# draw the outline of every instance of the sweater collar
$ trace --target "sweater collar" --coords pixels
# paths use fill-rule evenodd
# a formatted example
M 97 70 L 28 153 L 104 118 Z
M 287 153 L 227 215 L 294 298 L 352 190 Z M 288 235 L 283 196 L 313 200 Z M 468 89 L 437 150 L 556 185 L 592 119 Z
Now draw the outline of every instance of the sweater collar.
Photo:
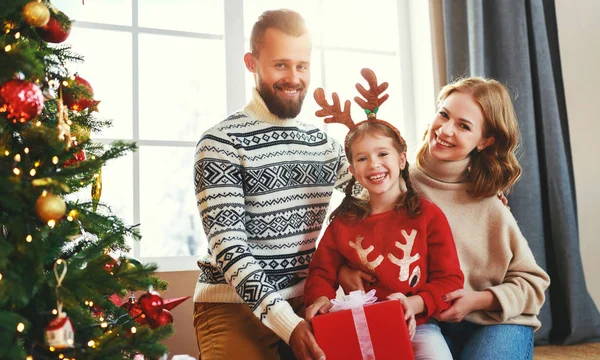
M 421 162 L 422 167 L 421 171 L 431 178 L 446 183 L 462 183 L 465 179 L 467 175 L 470 162 L 470 156 L 462 160 L 454 161 L 446 161 L 435 159 L 427 150 L 424 157 L 424 158 Z
M 288 126 L 297 126 L 297 119 L 282 119 L 272 114 L 267 107 L 264 101 L 258 92 L 256 88 L 253 88 L 251 101 L 243 108 L 243 112 L 244 112 L 253 118 L 273 125 Z

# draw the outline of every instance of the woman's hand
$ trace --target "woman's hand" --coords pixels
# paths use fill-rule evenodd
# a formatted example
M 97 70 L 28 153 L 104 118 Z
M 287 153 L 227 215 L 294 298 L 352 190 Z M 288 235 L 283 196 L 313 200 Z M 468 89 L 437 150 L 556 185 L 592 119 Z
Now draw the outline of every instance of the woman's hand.
M 372 275 L 371 274 L 361 270 L 356 270 L 349 267 L 343 264 L 338 271 L 338 281 L 345 293 L 348 294 L 352 291 L 359 290 L 365 291 L 364 282 L 373 283 L 377 281 L 377 278 Z
M 452 322 L 461 322 L 464 318 L 464 317 L 472 312 L 479 310 L 496 311 L 502 309 L 498 301 L 491 291 L 486 290 L 482 291 L 479 291 L 460 289 L 447 294 L 444 296 L 444 300 L 452 303 L 451 307 L 440 314 L 436 319 L 441 321 Z
M 317 313 L 321 314 L 325 314 L 331 309 L 332 305 L 329 299 L 324 296 L 318 298 L 306 309 L 305 316 L 306 321 L 311 322 L 314 317 Z
M 415 313 L 409 304 L 408 299 L 403 293 L 399 292 L 390 295 L 386 298 L 390 299 L 394 299 L 399 300 L 403 307 L 404 311 L 405 320 L 407 325 L 411 341 L 414 337 L 416 332 L 416 326 Z

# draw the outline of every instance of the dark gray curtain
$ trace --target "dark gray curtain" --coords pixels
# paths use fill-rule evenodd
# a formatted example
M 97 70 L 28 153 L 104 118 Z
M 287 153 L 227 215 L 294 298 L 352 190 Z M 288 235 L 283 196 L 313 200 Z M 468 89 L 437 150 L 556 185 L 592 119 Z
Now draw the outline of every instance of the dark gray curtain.
M 519 158 L 524 173 L 509 197 L 511 209 L 528 241 L 537 261 L 549 273 L 552 282 L 539 317 L 543 325 L 536 333 L 536 344 L 559 343 L 570 344 L 600 340 L 600 315 L 587 290 L 581 261 L 578 230 L 575 189 L 557 32 L 557 26 L 554 1 L 537 0 L 443 0 L 443 10 L 448 82 L 462 76 L 479 76 L 495 78 L 510 88 L 522 133 L 522 145 Z

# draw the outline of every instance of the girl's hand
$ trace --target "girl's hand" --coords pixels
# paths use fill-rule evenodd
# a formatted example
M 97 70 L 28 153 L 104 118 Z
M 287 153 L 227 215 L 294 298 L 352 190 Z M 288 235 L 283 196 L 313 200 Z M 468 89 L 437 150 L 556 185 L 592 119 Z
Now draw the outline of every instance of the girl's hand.
M 409 334 L 411 341 L 414 337 L 416 332 L 416 325 L 415 314 L 413 310 L 409 305 L 408 299 L 403 293 L 399 292 L 390 295 L 386 298 L 390 299 L 394 299 L 399 300 L 402 305 L 404 310 L 405 320 L 407 324 Z
M 452 292 L 445 295 L 444 300 L 452 303 L 451 307 L 440 314 L 436 319 L 441 321 L 452 322 L 461 322 L 464 318 L 467 315 L 474 311 L 480 310 L 497 311 L 501 309 L 500 305 L 491 291 L 478 291 L 461 289 Z
M 331 309 L 332 305 L 327 297 L 323 296 L 317 298 L 314 303 L 309 306 L 306 310 L 305 317 L 306 321 L 311 322 L 314 317 L 317 313 L 321 314 L 325 314 Z
M 345 293 L 348 294 L 352 291 L 359 290 L 365 291 L 364 282 L 373 283 L 378 280 L 371 274 L 361 270 L 356 270 L 349 267 L 343 264 L 338 271 L 338 281 Z

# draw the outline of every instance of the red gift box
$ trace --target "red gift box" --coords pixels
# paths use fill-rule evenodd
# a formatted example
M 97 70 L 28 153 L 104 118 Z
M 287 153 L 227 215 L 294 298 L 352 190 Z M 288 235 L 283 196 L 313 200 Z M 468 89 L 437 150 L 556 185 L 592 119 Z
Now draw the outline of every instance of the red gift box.
M 313 317 L 312 324 L 315 338 L 318 344 L 324 352 L 327 360 L 343 359 L 347 360 L 380 359 L 414 359 L 412 346 L 401 303 L 396 300 L 389 300 L 363 306 L 365 307 L 339 311 Z

